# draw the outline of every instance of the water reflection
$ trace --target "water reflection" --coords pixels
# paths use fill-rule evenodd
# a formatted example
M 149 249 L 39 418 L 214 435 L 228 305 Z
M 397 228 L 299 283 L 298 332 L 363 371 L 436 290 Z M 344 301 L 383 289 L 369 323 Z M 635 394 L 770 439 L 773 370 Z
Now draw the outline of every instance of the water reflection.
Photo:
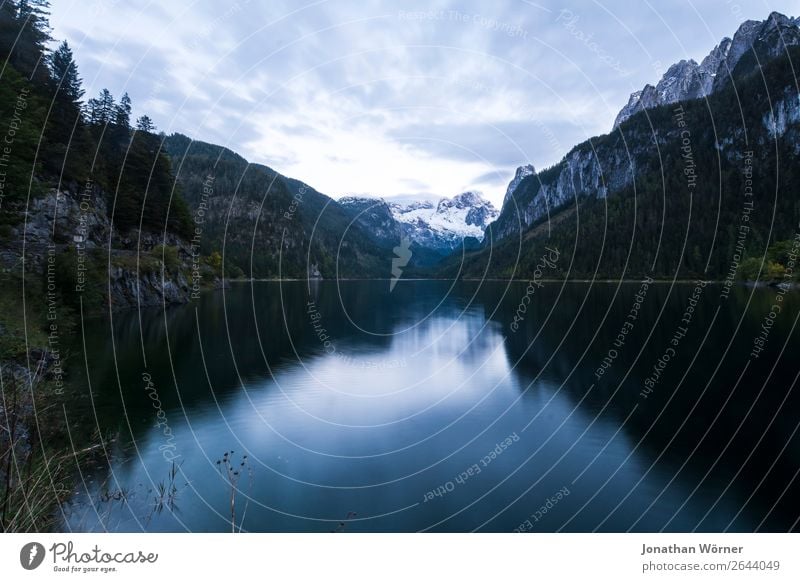
M 254 482 L 239 493 L 245 531 L 331 531 L 347 517 L 345 531 L 511 531 L 527 521 L 530 531 L 721 530 L 785 530 L 797 527 L 798 399 L 792 389 L 798 369 L 791 330 L 798 312 L 797 297 L 789 296 L 765 352 L 757 360 L 747 360 L 753 338 L 771 302 L 771 289 L 740 289 L 725 303 L 711 285 L 702 294 L 690 325 L 651 395 L 642 398 L 642 386 L 673 336 L 691 296 L 692 286 L 652 285 L 611 365 L 598 378 L 597 369 L 614 345 L 641 285 L 547 285 L 537 290 L 516 332 L 510 327 L 525 291 L 524 283 L 401 281 L 391 293 L 387 281 L 239 284 L 184 307 L 87 322 L 85 342 L 100 432 L 117 435 L 107 466 L 98 468 L 75 493 L 66 527 L 83 530 L 230 531 L 229 486 L 216 463 L 224 452 L 248 456 Z M 151 511 L 171 467 L 170 456 L 178 467 L 175 510 Z M 535 513 L 565 487 L 568 492 L 551 511 Z M 89 382 L 76 366 L 72 382 L 80 394 Z M 87 415 L 88 398 L 76 398 L 73 415 Z M 148 374 L 163 414 L 155 408 L 142 374 Z

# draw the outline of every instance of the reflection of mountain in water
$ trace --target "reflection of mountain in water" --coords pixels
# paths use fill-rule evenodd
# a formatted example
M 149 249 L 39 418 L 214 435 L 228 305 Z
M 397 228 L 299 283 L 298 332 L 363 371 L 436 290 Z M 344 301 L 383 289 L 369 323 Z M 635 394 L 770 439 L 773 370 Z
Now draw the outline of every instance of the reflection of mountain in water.
M 515 334 L 506 331 L 506 344 L 509 361 L 520 378 L 521 388 L 535 389 L 535 380 L 554 380 L 580 406 L 620 424 L 633 412 L 624 429 L 658 468 L 663 468 L 703 494 L 714 490 L 713 499 L 730 485 L 727 495 L 743 506 L 754 489 L 753 476 L 763 477 L 762 492 L 750 501 L 763 514 L 768 513 L 779 530 L 791 527 L 799 512 L 787 492 L 799 492 L 793 476 L 800 464 L 800 444 L 795 436 L 800 416 L 800 396 L 791 390 L 798 370 L 797 362 L 783 355 L 778 366 L 773 367 L 790 331 L 792 316 L 782 319 L 770 338 L 769 353 L 752 362 L 742 376 L 748 356 L 765 314 L 769 312 L 773 290 L 756 290 L 744 314 L 751 289 L 737 289 L 735 300 L 726 302 L 719 300 L 719 288 L 707 287 L 687 327 L 683 319 L 694 285 L 651 285 L 634 322 L 620 347 L 615 343 L 641 288 L 640 284 L 581 286 L 552 285 L 537 291 L 538 300 L 528 314 L 525 327 Z M 688 328 L 661 374 L 653 392 L 645 399 L 641 394 L 645 380 L 653 374 L 679 327 Z M 520 284 L 498 312 L 507 330 L 513 303 L 525 290 Z M 610 350 L 617 350 L 609 368 L 596 376 Z M 793 296 L 786 308 L 797 314 L 800 302 Z M 786 492 L 781 502 L 773 509 L 772 504 Z
M 102 431 L 119 431 L 122 450 L 114 452 L 113 477 L 120 485 L 143 482 L 164 467 L 158 451 L 164 436 L 153 428 L 154 411 L 142 385 L 142 345 L 146 346 L 147 365 L 182 454 L 182 469 L 199 490 L 184 500 L 183 517 L 192 529 L 221 530 L 220 519 L 190 510 L 219 494 L 206 460 L 224 447 L 247 450 L 260 466 L 255 498 L 265 505 L 248 512 L 249 528 L 262 531 L 318 531 L 300 514 L 335 519 L 352 510 L 369 517 L 356 531 L 471 530 L 511 531 L 542 498 L 568 484 L 573 492 L 561 511 L 538 526 L 547 530 L 702 529 L 753 529 L 764 518 L 763 529 L 788 530 L 798 515 L 793 475 L 800 465 L 794 431 L 798 423 L 797 398 L 789 391 L 798 365 L 784 361 L 769 374 L 786 337 L 791 315 L 775 324 L 767 351 L 739 379 L 752 339 L 771 303 L 771 289 L 756 290 L 742 319 L 751 290 L 741 290 L 717 311 L 719 290 L 708 287 L 678 348 L 649 399 L 641 398 L 641 386 L 670 340 L 688 302 L 692 286 L 651 285 L 635 323 L 600 381 L 594 374 L 615 341 L 640 285 L 547 285 L 535 291 L 518 332 L 509 327 L 525 292 L 525 284 L 401 280 L 390 293 L 388 281 L 242 284 L 203 298 L 199 303 L 163 312 L 142 312 L 140 333 L 138 314 L 115 315 L 112 345 L 106 321 L 87 322 L 87 351 Z M 512 432 L 524 436 L 476 479 L 437 504 L 416 505 L 426 491 L 452 479 Z M 150 525 L 150 529 L 176 530 L 179 523 L 166 516 Z M 403 507 L 416 507 L 390 519 L 373 517 Z M 797 299 L 787 298 L 785 313 L 798 313 Z M 132 529 L 128 517 L 114 528 Z

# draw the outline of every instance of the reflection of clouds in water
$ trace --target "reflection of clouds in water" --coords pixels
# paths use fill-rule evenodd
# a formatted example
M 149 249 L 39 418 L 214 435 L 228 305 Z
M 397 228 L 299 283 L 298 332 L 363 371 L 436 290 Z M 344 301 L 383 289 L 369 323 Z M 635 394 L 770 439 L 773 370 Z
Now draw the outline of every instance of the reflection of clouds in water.
M 623 286 L 615 300 L 614 286 L 544 285 L 523 328 L 504 336 L 519 295 L 510 291 L 492 320 L 486 320 L 500 302 L 505 283 L 460 283 L 443 302 L 450 285 L 440 282 L 405 282 L 405 301 L 390 302 L 384 280 L 346 289 L 333 282 L 316 282 L 316 300 L 345 359 L 323 352 L 305 313 L 304 283 L 283 284 L 283 307 L 277 299 L 278 283 L 257 284 L 255 295 L 264 351 L 254 347 L 249 284 L 227 290 L 229 321 L 236 322 L 232 352 L 225 337 L 219 293 L 200 302 L 197 321 L 192 306 L 168 311 L 179 400 L 167 361 L 156 356 L 165 339 L 158 312 L 143 319 L 153 355 L 147 356 L 184 461 L 181 469 L 198 492 L 186 490 L 179 497 L 180 517 L 192 530 L 225 530 L 226 522 L 208 509 L 225 504 L 207 458 L 219 458 L 220 446 L 249 454 L 256 477 L 245 529 L 287 531 L 328 531 L 321 519 L 338 520 L 352 510 L 360 515 L 348 530 L 411 531 L 426 528 L 461 531 L 479 527 L 508 532 L 560 487 L 568 486 L 572 494 L 535 524 L 543 530 L 625 529 L 642 516 L 636 527 L 653 530 L 670 520 L 670 528 L 693 529 L 730 476 L 725 463 L 702 478 L 754 397 L 746 386 L 719 420 L 699 455 L 677 472 L 728 396 L 733 380 L 722 373 L 666 456 L 660 454 L 697 401 L 698 390 L 713 372 L 706 357 L 657 423 L 660 407 L 635 406 L 642 373 L 633 361 L 663 302 L 679 318 L 691 289 L 654 286 L 643 305 L 639 324 L 607 376 L 595 384 L 594 368 L 628 312 L 639 285 Z M 130 449 L 113 451 L 114 486 L 140 491 L 148 476 L 163 474 L 162 436 L 149 420 L 153 412 L 139 386 L 122 386 L 127 412 L 144 465 Z M 521 438 L 480 473 L 446 496 L 426 502 L 424 511 L 414 507 L 424 493 L 457 476 L 515 430 Z M 101 419 L 110 426 L 124 424 L 111 368 L 104 369 L 96 358 L 97 401 Z M 777 482 L 797 467 L 784 462 L 736 520 L 744 530 L 762 519 Z M 737 480 L 703 525 L 727 524 L 753 490 L 751 481 Z M 121 319 L 115 332 L 122 377 L 137 366 L 138 330 Z M 758 460 L 769 465 L 798 419 L 787 406 L 766 438 L 772 451 Z M 196 321 L 200 322 L 204 352 L 213 390 L 187 340 Z M 120 508 L 110 517 L 115 528 L 138 529 L 130 508 Z M 183 527 L 165 512 L 150 521 L 149 530 L 174 530 Z M 667 324 L 655 328 L 651 356 L 672 331 Z M 359 365 L 363 362 L 390 362 L 404 357 L 408 365 L 391 369 Z M 735 325 L 739 302 L 717 319 L 725 326 Z M 341 301 L 358 324 L 381 333 L 359 331 L 342 313 Z M 752 442 L 727 452 L 735 466 Z M 769 517 L 777 529 L 794 514 L 785 511 Z M 275 326 L 275 303 L 286 316 L 288 329 Z M 616 395 L 616 370 L 632 370 Z M 780 392 L 769 392 L 764 408 L 775 411 Z M 769 289 L 754 298 L 757 311 L 769 302 Z M 133 515 L 147 514 L 147 504 L 132 500 Z M 89 328 L 87 336 L 103 345 L 105 337 Z M 593 344 L 587 341 L 586 329 L 600 330 Z M 757 327 L 762 317 L 748 319 L 748 330 Z M 757 426 L 739 439 L 760 434 Z M 78 529 L 98 529 L 90 520 Z M 96 484 L 109 478 L 98 470 Z M 788 330 L 775 327 L 781 339 Z M 130 445 L 123 434 L 120 449 Z M 546 321 L 553 305 L 559 309 Z

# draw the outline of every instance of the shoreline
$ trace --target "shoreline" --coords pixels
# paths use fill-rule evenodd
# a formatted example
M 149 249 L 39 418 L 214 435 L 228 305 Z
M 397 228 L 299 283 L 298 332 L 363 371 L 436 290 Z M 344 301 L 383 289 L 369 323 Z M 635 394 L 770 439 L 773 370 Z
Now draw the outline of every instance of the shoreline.
M 391 281 L 391 278 L 364 278 L 342 277 L 337 279 L 272 278 L 253 278 L 225 279 L 225 283 L 281 282 L 297 282 L 378 281 Z M 592 284 L 640 284 L 642 279 L 627 278 L 623 279 L 554 279 L 550 278 L 538 280 L 543 283 Z M 477 278 L 466 278 L 456 279 L 420 277 L 416 278 L 403 278 L 399 281 L 431 281 L 454 282 L 460 281 L 469 282 L 502 282 L 523 284 L 528 283 L 529 279 Z M 783 283 L 759 281 L 736 281 L 733 285 L 744 287 L 776 287 Z M 661 285 L 672 284 L 688 285 L 697 283 L 698 279 L 652 279 L 652 283 Z M 722 285 L 728 282 L 724 280 L 706 280 L 707 284 L 714 285 Z M 800 288 L 800 282 L 791 282 L 790 287 L 794 289 Z

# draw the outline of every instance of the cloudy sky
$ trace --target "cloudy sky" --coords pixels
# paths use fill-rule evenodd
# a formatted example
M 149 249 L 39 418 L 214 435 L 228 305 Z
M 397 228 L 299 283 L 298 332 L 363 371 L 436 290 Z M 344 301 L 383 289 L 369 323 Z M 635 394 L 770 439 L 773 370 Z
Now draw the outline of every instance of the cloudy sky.
M 233 0 L 229 1 L 54 0 L 52 10 L 53 37 L 71 42 L 90 97 L 106 86 L 117 97 L 127 90 L 133 101 L 135 115 L 148 113 L 160 129 L 227 146 L 254 162 L 263 163 L 335 197 L 354 194 L 382 196 L 411 195 L 451 196 L 467 189 L 479 189 L 498 205 L 516 166 L 529 162 L 540 170 L 558 161 L 572 146 L 591 136 L 608 132 L 629 93 L 657 80 L 669 64 L 686 57 L 699 60 L 745 19 L 764 19 L 773 9 L 794 16 L 800 12 L 796 0 L 705 0 L 568 2 L 513 0 L 486 2 L 331 0 Z

